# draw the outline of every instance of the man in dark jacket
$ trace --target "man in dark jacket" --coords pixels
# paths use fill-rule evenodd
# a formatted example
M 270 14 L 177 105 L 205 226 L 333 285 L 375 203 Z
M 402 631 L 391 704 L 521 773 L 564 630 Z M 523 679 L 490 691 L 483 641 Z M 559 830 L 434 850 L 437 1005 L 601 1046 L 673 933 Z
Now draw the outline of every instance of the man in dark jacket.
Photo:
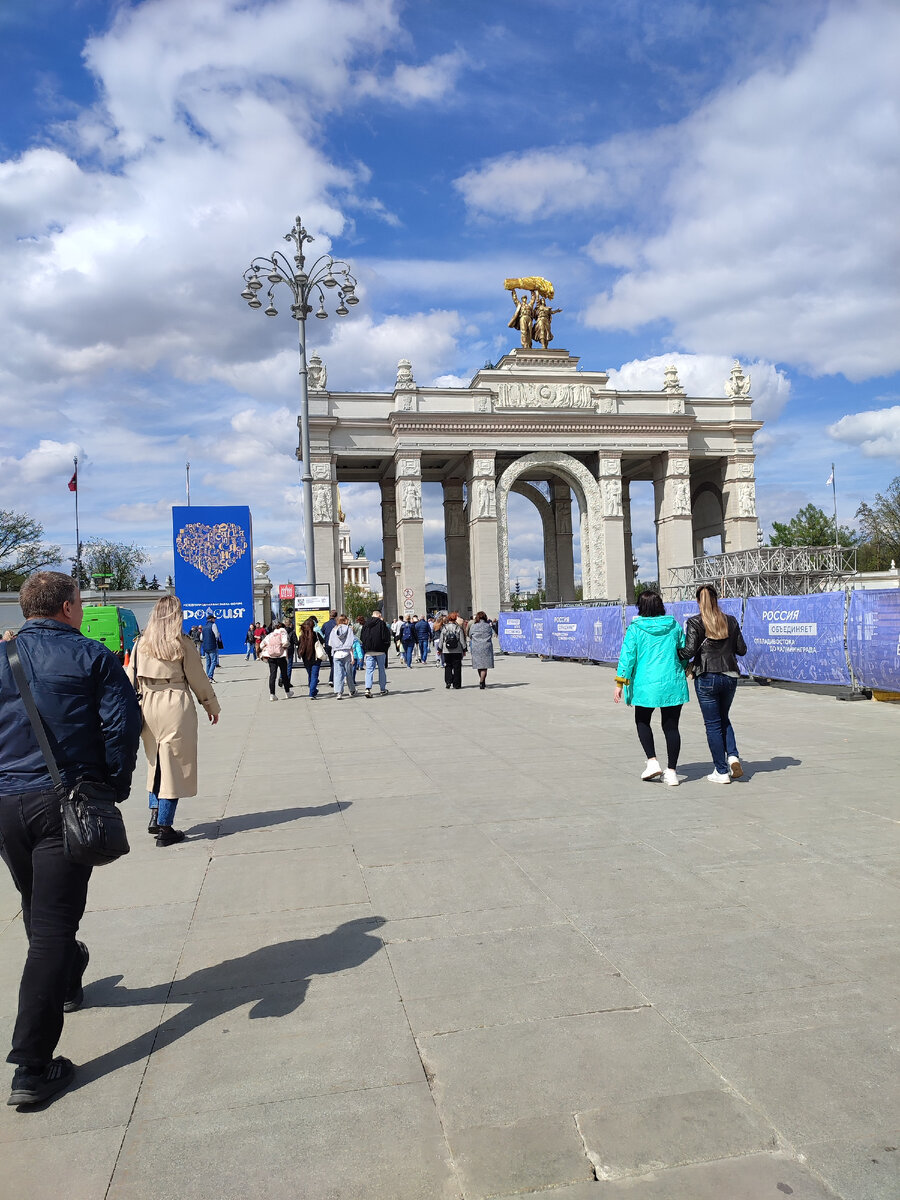
M 379 610 L 375 610 L 370 618 L 363 622 L 359 635 L 365 658 L 365 696 L 370 699 L 372 695 L 371 691 L 376 665 L 378 670 L 380 695 L 386 694 L 386 656 L 392 641 L 392 635 Z
M 428 621 L 427 617 L 423 616 L 415 623 L 415 632 L 418 645 L 419 659 L 420 663 L 426 663 L 429 646 L 433 638 L 433 632 L 431 626 Z
M 209 679 L 213 681 L 215 671 L 219 664 L 218 656 L 220 639 L 218 628 L 216 624 L 214 614 L 210 612 L 206 618 L 206 622 L 201 631 L 200 648 L 205 658 L 206 672 Z
M 62 1031 L 64 1011 L 75 1011 L 83 1001 L 82 979 L 88 959 L 87 948 L 75 938 L 84 911 L 91 870 L 64 857 L 59 800 L 12 674 L 5 644 L 0 652 L 0 852 L 20 893 L 24 927 L 30 944 L 20 986 L 18 1012 L 8 1061 L 17 1065 L 8 1104 L 31 1105 L 45 1102 L 70 1084 L 75 1070 L 69 1059 L 52 1057 Z M 135 693 L 115 655 L 103 645 L 80 634 L 83 610 L 78 588 L 72 577 L 56 572 L 40 572 L 28 578 L 19 595 L 25 622 L 15 643 L 61 775 L 67 785 L 85 777 L 110 784 L 120 801 L 128 796 L 143 722 Z

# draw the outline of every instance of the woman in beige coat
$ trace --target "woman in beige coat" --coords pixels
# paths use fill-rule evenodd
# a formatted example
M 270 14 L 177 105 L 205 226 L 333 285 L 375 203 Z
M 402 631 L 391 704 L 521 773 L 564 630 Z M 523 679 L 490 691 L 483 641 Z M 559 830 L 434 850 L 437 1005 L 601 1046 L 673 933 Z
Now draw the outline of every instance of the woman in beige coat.
M 151 815 L 148 831 L 156 836 L 156 846 L 168 846 L 184 840 L 184 832 L 172 827 L 178 799 L 197 795 L 197 715 L 191 692 L 198 698 L 212 724 L 218 723 L 220 705 L 191 639 L 182 633 L 183 619 L 181 602 L 176 596 L 163 596 L 150 614 L 144 633 L 135 641 L 127 672 L 140 697 L 144 720 L 142 739 L 148 763 L 148 786 Z

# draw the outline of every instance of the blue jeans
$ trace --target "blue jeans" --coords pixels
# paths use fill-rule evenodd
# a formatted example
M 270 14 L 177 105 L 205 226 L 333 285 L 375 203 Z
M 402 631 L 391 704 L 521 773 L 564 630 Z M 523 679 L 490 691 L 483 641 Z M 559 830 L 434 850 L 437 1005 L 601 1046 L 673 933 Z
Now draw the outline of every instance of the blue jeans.
M 709 748 L 717 774 L 729 774 L 728 756 L 738 757 L 735 735 L 728 714 L 736 691 L 737 679 L 723 674 L 709 673 L 695 677 L 695 691 L 704 721 Z
M 353 678 L 353 662 L 352 657 L 342 658 L 335 656 L 333 660 L 334 670 L 334 690 L 339 695 L 343 695 L 344 685 L 346 681 L 348 693 L 352 695 L 356 690 Z
M 255 650 L 255 644 L 251 643 L 247 643 L 246 650 L 245 661 L 256 657 Z
M 149 807 L 153 810 L 157 810 L 157 820 L 158 824 L 170 826 L 173 824 L 178 799 L 160 799 L 153 792 L 149 792 Z
M 383 693 L 386 689 L 386 652 L 373 652 L 365 654 L 365 687 L 367 691 L 371 690 L 375 672 L 377 666 L 379 688 Z
M 321 664 L 318 660 L 314 660 L 310 666 L 307 666 L 309 696 L 314 697 L 318 695 L 318 687 L 319 675 Z
M 214 677 L 214 673 L 216 668 L 219 664 L 217 650 L 203 652 L 206 665 L 206 674 L 211 681 Z
M 429 642 L 426 638 L 418 642 L 420 660 L 424 663 L 427 659 L 429 647 Z
M 407 667 L 411 667 L 413 654 L 415 647 L 415 642 L 402 642 L 402 652 Z

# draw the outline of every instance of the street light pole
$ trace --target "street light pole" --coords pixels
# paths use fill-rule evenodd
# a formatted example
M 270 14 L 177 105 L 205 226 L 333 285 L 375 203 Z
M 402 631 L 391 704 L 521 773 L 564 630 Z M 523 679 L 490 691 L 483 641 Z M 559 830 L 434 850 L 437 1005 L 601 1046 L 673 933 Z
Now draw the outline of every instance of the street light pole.
M 315 594 L 317 586 L 315 561 L 307 363 L 306 354 L 306 317 L 314 310 L 309 302 L 311 296 L 318 296 L 317 319 L 326 319 L 328 315 L 324 305 L 325 289 L 338 288 L 339 305 L 335 309 L 337 316 L 347 316 L 350 307 L 360 302 L 355 294 L 357 282 L 345 261 L 322 254 L 307 271 L 304 244 L 313 240 L 298 215 L 290 232 L 284 235 L 284 240 L 294 243 L 293 268 L 282 251 L 273 251 L 270 257 L 255 257 L 243 274 L 245 288 L 241 295 L 252 309 L 263 307 L 258 293 L 264 286 L 259 274 L 264 274 L 268 282 L 266 316 L 278 315 L 274 303 L 274 290 L 280 284 L 286 284 L 292 296 L 291 314 L 298 323 L 300 363 L 300 460 L 307 583 Z

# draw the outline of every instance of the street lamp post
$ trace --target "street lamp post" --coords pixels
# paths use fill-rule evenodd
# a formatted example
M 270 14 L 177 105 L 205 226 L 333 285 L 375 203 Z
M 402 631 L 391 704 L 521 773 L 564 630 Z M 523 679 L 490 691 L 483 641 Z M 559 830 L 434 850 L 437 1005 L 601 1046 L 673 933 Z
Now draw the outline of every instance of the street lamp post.
M 303 245 L 314 240 L 297 216 L 293 227 L 283 240 L 294 243 L 293 268 L 284 253 L 274 250 L 270 257 L 255 257 L 243 274 L 245 288 L 241 295 L 252 309 L 263 307 L 258 294 L 265 286 L 260 274 L 267 280 L 268 306 L 263 311 L 272 318 L 278 314 L 274 304 L 275 287 L 286 284 L 293 298 L 291 314 L 298 323 L 300 362 L 300 456 L 307 583 L 314 594 L 317 586 L 315 564 L 307 366 L 306 353 L 306 317 L 314 311 L 309 298 L 318 298 L 317 318 L 325 320 L 328 315 L 324 305 L 325 289 L 338 289 L 339 304 L 334 312 L 339 316 L 347 316 L 350 308 L 359 302 L 355 292 L 357 282 L 346 262 L 326 254 L 321 256 L 307 269 Z

